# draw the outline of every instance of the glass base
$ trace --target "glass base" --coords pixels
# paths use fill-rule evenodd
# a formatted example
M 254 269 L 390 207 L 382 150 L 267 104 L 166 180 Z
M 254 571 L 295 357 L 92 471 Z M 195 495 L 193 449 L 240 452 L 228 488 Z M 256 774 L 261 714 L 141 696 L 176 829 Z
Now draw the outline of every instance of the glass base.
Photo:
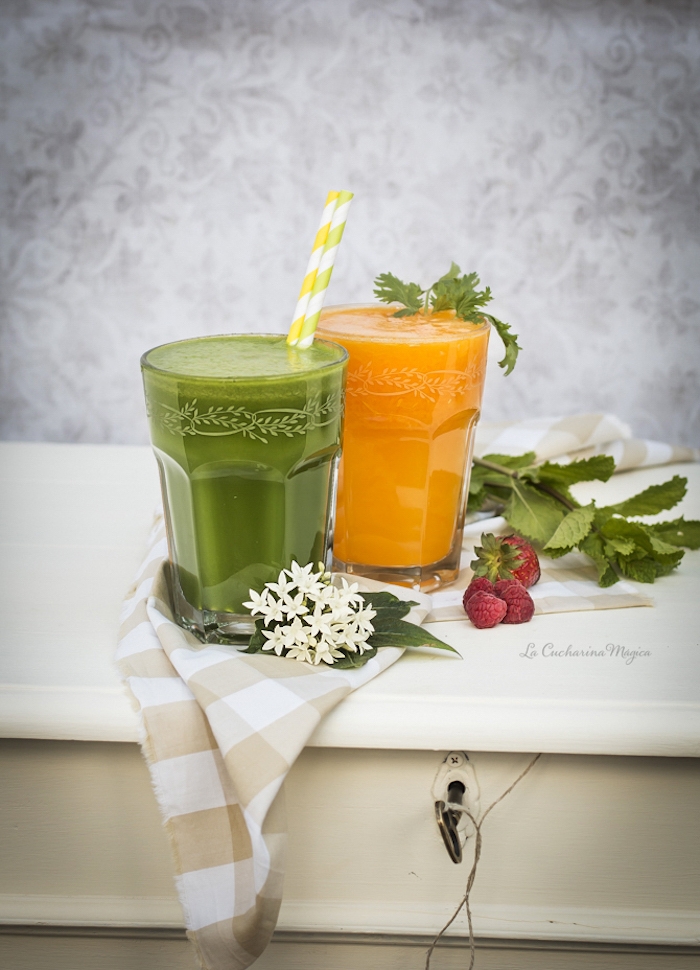
M 460 529 L 447 556 L 437 562 L 421 566 L 383 566 L 338 560 L 334 555 L 333 562 L 333 570 L 374 580 L 379 582 L 412 588 L 424 593 L 432 592 L 455 581 L 459 573 L 462 538 L 462 534 Z
M 242 614 L 204 610 L 194 607 L 186 600 L 172 565 L 169 571 L 169 583 L 174 616 L 178 624 L 190 632 L 203 643 L 218 643 L 237 646 L 246 645 L 255 629 L 255 622 L 249 613 Z

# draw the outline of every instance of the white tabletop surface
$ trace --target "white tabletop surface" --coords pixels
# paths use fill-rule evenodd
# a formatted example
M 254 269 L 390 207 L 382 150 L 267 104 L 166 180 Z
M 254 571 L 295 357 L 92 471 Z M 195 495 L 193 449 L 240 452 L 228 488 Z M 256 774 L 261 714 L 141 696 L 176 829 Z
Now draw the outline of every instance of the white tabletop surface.
M 653 593 L 655 607 L 536 616 L 529 624 L 476 631 L 467 620 L 432 625 L 431 630 L 457 648 L 464 659 L 412 651 L 375 680 L 348 698 L 325 719 L 309 742 L 318 746 L 653 755 L 700 755 L 700 552 L 688 552 L 676 573 L 644 589 Z M 141 447 L 19 443 L 0 443 L 0 737 L 136 741 L 139 724 L 112 664 L 121 599 L 145 551 L 145 539 L 158 498 L 157 472 L 150 449 Z M 679 473 L 689 478 L 689 496 L 666 517 L 700 517 L 700 466 L 678 465 L 624 473 L 607 483 L 577 486 L 578 498 L 597 497 L 608 504 Z M 558 657 L 542 655 L 562 650 L 605 649 L 609 643 L 648 653 L 628 663 L 619 657 Z

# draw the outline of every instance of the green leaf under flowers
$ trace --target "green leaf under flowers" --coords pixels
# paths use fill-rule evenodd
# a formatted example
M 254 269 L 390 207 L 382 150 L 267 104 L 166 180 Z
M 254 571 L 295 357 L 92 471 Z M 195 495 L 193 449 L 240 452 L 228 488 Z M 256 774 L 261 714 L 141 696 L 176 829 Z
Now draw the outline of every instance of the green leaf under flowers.
M 418 605 L 416 601 L 406 601 L 399 598 L 393 594 L 387 591 L 360 592 L 365 605 L 369 606 L 377 612 L 377 616 L 392 617 L 399 619 L 405 616 L 409 613 L 412 606 Z
M 434 636 L 424 628 L 403 620 L 396 620 L 391 630 L 384 630 L 372 634 L 368 641 L 372 646 L 381 647 L 391 646 L 406 647 L 433 647 L 451 652 L 458 653 L 453 647 Z
M 364 666 L 372 657 L 376 656 L 378 649 L 377 645 L 365 650 L 364 654 L 354 653 L 347 653 L 341 658 L 336 659 L 331 669 L 355 669 Z M 324 663 L 324 669 L 327 667 Z
M 490 288 L 479 290 L 479 276 L 474 272 L 462 275 L 458 265 L 452 261 L 449 271 L 426 290 L 415 283 L 405 283 L 390 273 L 379 274 L 375 280 L 374 294 L 382 303 L 403 303 L 403 307 L 392 315 L 399 318 L 413 315 L 419 312 L 436 312 L 452 309 L 457 317 L 467 322 L 479 323 L 487 319 L 496 331 L 504 344 L 505 354 L 499 365 L 509 374 L 515 365 L 520 348 L 517 342 L 517 335 L 513 334 L 508 324 L 482 310 L 492 299 Z
M 264 627 L 264 619 L 256 619 L 254 632 L 251 636 L 248 646 L 245 650 L 240 650 L 241 653 L 257 653 L 262 651 L 267 639 L 263 635 L 262 631 Z
M 544 547 L 544 551 L 555 549 L 573 550 L 588 534 L 595 515 L 595 506 L 591 505 L 575 509 L 567 514 L 558 525 L 554 533 Z
M 605 508 L 624 517 L 654 515 L 672 508 L 685 496 L 687 489 L 687 478 L 676 475 L 670 480 L 662 484 L 649 487 L 635 496 L 616 504 Z

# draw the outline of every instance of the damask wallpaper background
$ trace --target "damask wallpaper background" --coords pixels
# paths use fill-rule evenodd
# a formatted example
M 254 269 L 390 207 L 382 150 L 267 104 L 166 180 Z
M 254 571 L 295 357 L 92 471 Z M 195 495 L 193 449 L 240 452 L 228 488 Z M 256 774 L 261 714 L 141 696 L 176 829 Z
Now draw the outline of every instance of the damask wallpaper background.
M 147 441 L 138 360 L 144 350 L 164 341 L 207 332 L 287 330 L 326 191 L 344 187 L 356 193 L 331 286 L 331 302 L 369 300 L 374 276 L 383 271 L 427 283 L 446 271 L 451 259 L 480 274 L 496 293 L 492 311 L 513 324 L 525 349 L 511 378 L 492 370 L 483 415 L 491 420 L 602 409 L 617 413 L 641 435 L 679 443 L 700 444 L 700 3 L 689 0 L 185 0 L 3 0 L 0 4 L 0 437 L 12 439 L 127 443 Z

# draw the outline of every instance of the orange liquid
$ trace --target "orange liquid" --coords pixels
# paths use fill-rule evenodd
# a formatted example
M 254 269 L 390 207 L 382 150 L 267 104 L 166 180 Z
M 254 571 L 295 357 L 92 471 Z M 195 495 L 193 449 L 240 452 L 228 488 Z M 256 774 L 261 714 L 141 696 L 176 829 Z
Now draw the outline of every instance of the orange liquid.
M 472 324 L 456 319 L 451 312 L 394 319 L 395 307 L 374 305 L 363 307 L 331 307 L 323 311 L 317 334 L 342 345 L 349 351 L 348 378 L 343 453 L 340 464 L 334 547 L 335 557 L 343 562 L 390 567 L 424 566 L 444 560 L 461 536 L 474 429 L 479 415 L 485 374 L 489 324 Z

